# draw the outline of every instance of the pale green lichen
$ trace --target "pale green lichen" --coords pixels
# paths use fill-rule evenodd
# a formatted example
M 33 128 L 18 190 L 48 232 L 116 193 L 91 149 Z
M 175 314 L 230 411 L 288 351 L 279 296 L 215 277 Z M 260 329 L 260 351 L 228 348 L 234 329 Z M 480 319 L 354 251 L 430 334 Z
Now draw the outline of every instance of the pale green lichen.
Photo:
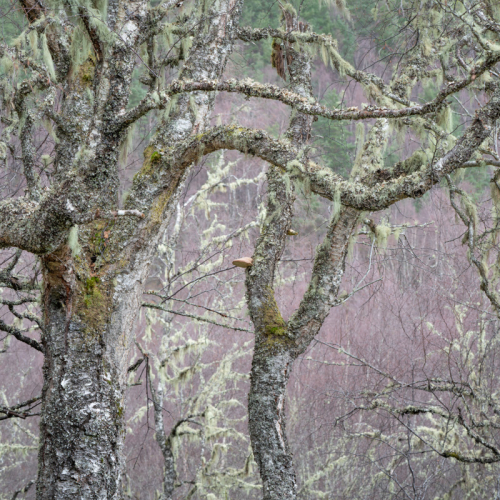
M 404 173 L 408 175 L 419 170 L 423 166 L 427 164 L 428 158 L 427 153 L 421 150 L 418 150 L 413 153 L 413 155 L 405 160 L 401 164 L 401 168 Z
M 57 81 L 54 63 L 49 49 L 47 43 L 47 39 L 45 34 L 41 34 L 41 38 L 42 54 L 44 62 L 50 77 L 52 81 L 56 82 Z
M 79 242 L 78 235 L 78 226 L 76 225 L 72 226 L 69 232 L 68 239 L 68 245 L 70 249 L 73 256 L 74 257 L 76 257 L 80 255 L 82 249 Z
M 436 116 L 436 122 L 445 132 L 450 133 L 453 129 L 453 116 L 452 111 L 450 105 L 445 105 Z
M 332 220 L 337 220 L 340 214 L 342 208 L 341 199 L 341 193 L 340 189 L 336 189 L 334 195 L 332 206 Z
M 383 222 L 375 227 L 375 232 L 376 242 L 378 247 L 383 250 L 387 247 L 388 239 L 391 234 L 392 230 L 390 226 L 387 223 Z
M 28 34 L 28 38 L 30 47 L 32 52 L 32 58 L 37 59 L 39 55 L 39 44 L 38 33 L 36 29 L 32 29 Z
M 260 312 L 265 329 L 265 335 L 272 337 L 278 337 L 286 335 L 286 324 L 282 317 L 275 299 L 273 291 L 269 290 L 266 300 L 262 307 Z
M 472 223 L 475 230 L 478 226 L 478 217 L 477 208 L 475 204 L 468 195 L 464 194 L 460 197 L 461 204 L 466 214 L 469 218 Z

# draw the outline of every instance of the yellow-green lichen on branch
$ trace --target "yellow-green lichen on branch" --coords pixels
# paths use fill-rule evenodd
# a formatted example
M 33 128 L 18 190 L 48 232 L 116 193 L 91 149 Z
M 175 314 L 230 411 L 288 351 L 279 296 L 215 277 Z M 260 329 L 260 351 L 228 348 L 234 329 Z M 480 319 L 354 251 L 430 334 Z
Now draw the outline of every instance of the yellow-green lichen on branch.
M 286 324 L 281 315 L 272 290 L 270 290 L 267 298 L 262 307 L 262 318 L 266 335 L 274 337 L 279 336 L 284 336 L 286 333 Z
M 95 301 L 98 301 L 102 299 L 102 295 L 97 285 L 101 282 L 99 277 L 91 277 L 86 280 L 85 286 L 86 294 L 85 292 L 84 302 L 87 308 L 91 307 Z
M 150 228 L 157 225 L 161 223 L 163 219 L 163 215 L 171 196 L 172 190 L 171 188 L 160 195 L 154 203 L 151 209 L 150 214 L 150 222 L 147 226 Z
M 161 159 L 161 154 L 157 151 L 155 151 L 151 154 L 150 161 L 151 159 L 151 163 L 159 163 Z
M 113 288 L 113 284 L 108 280 L 104 280 L 97 276 L 89 276 L 88 272 L 82 272 L 79 277 L 80 288 L 75 306 L 76 308 L 76 313 L 80 318 L 85 326 L 85 342 L 89 341 L 97 333 L 101 332 L 108 318 L 112 304 Z
M 150 146 L 146 147 L 143 154 L 144 156 L 144 161 L 141 169 L 136 173 L 134 177 L 134 181 L 139 181 L 142 177 L 146 177 L 152 174 L 154 170 L 153 165 L 159 163 L 161 156 L 159 152 L 155 150 L 151 144 Z
M 94 80 L 95 68 L 93 61 L 89 59 L 79 67 L 78 76 L 80 81 L 83 86 L 90 86 Z
M 120 420 L 122 418 L 124 413 L 124 409 L 122 405 L 121 404 L 117 402 L 117 416 Z

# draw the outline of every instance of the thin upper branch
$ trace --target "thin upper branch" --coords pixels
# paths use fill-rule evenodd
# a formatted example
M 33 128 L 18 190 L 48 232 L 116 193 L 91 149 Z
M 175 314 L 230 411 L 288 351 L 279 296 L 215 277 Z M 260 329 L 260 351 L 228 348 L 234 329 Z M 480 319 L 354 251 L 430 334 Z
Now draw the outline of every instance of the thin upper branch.
M 272 28 L 256 29 L 241 26 L 238 31 L 238 37 L 245 41 L 251 41 L 265 39 L 270 37 L 277 38 L 290 42 L 314 43 L 327 48 L 333 64 L 337 69 L 362 85 L 374 85 L 378 88 L 382 95 L 397 103 L 410 107 L 410 101 L 393 92 L 389 86 L 379 77 L 371 73 L 355 69 L 349 62 L 342 58 L 337 49 L 336 41 L 329 35 L 324 35 L 311 32 L 302 33 L 295 31 L 289 32 Z M 494 66 L 500 59 L 500 51 L 489 50 L 485 58 L 477 61 L 475 65 L 470 68 L 466 77 L 446 85 L 439 93 L 433 101 L 443 101 L 448 96 L 466 87 L 480 75 Z
M 28 400 L 9 407 L 0 406 L 0 413 L 6 414 L 4 416 L 0 416 L 0 420 L 8 419 L 13 417 L 22 418 L 26 418 L 27 416 L 31 416 L 29 413 L 34 407 L 39 405 L 41 403 L 37 403 L 41 400 L 42 395 L 35 397 Z M 26 407 L 30 408 L 18 411 Z
M 256 41 L 271 38 L 277 38 L 290 43 L 298 42 L 307 43 L 313 43 L 328 47 L 333 58 L 333 62 L 337 68 L 342 67 L 342 71 L 347 75 L 362 84 L 374 84 L 381 92 L 384 95 L 395 102 L 408 106 L 410 102 L 393 93 L 381 78 L 373 74 L 355 69 L 353 66 L 340 56 L 337 49 L 337 42 L 329 35 L 318 34 L 313 32 L 286 31 L 281 29 L 266 28 L 260 29 L 256 29 L 248 27 L 239 27 L 237 35 L 242 41 Z
M 24 343 L 37 350 L 43 354 L 44 350 L 41 344 L 35 340 L 28 337 L 24 335 L 21 331 L 16 328 L 12 326 L 7 324 L 0 319 L 0 330 L 10 334 L 20 341 Z
M 313 99 L 309 99 L 288 89 L 269 84 L 262 84 L 250 79 L 240 80 L 230 79 L 226 81 L 208 80 L 197 82 L 186 80 L 173 82 L 159 93 L 155 90 L 147 94 L 136 107 L 130 110 L 117 120 L 116 129 L 120 130 L 136 121 L 153 109 L 164 109 L 173 96 L 183 93 L 201 91 L 221 91 L 241 94 L 252 97 L 275 100 L 292 107 L 302 113 L 315 116 L 319 116 L 332 120 L 360 120 L 384 118 L 395 119 L 413 116 L 420 116 L 438 112 L 446 103 L 446 99 L 469 85 L 477 76 L 476 71 L 484 72 L 500 61 L 500 52 L 481 64 L 477 65 L 466 78 L 447 85 L 430 101 L 424 104 L 412 104 L 408 102 L 404 108 L 393 108 L 370 106 L 360 110 L 356 108 L 340 109 L 331 109 L 322 105 Z
M 233 326 L 226 324 L 218 322 L 209 318 L 204 317 L 179 311 L 172 310 L 163 306 L 159 304 L 149 303 L 146 302 L 141 305 L 144 307 L 156 309 L 172 314 L 190 318 L 199 321 L 212 324 L 214 325 L 233 330 L 246 332 L 253 333 L 251 330 Z

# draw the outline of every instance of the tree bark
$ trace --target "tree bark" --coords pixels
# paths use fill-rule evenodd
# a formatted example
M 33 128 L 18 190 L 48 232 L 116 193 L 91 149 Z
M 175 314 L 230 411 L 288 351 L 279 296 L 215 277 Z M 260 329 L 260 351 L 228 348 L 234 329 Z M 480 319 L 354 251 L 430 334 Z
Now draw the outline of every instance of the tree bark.
M 269 194 L 266 219 L 254 255 L 254 265 L 248 269 L 247 278 L 247 300 L 255 330 L 255 345 L 252 363 L 251 380 L 248 403 L 250 436 L 254 455 L 258 465 L 263 483 L 263 496 L 264 500 L 279 499 L 292 499 L 296 497 L 296 482 L 291 453 L 288 446 L 285 430 L 285 393 L 292 361 L 288 340 L 284 334 L 286 326 L 274 298 L 273 284 L 276 265 L 280 258 L 285 246 L 286 235 L 291 226 L 292 214 L 292 205 L 295 198 L 291 185 L 288 188 L 275 167 L 271 167 L 268 174 L 268 184 Z
M 294 361 L 305 351 L 319 331 L 337 297 L 343 274 L 350 239 L 359 221 L 360 212 L 346 207 L 333 219 L 323 242 L 317 249 L 311 282 L 298 309 L 286 324 L 283 320 L 275 302 L 262 300 L 262 322 L 256 321 L 256 344 L 252 365 L 249 401 L 249 422 L 252 445 L 263 482 L 263 500 L 296 499 L 297 495 L 296 479 L 291 451 L 288 445 L 285 428 L 285 392 Z M 249 292 L 249 302 L 253 298 Z M 255 310 L 255 297 L 253 305 Z
M 168 224 L 189 166 L 172 163 L 165 165 L 160 162 L 151 168 L 151 156 L 154 151 L 166 150 L 173 144 L 203 130 L 209 118 L 215 96 L 204 92 L 194 95 L 197 111 L 189 98 L 182 95 L 168 117 L 164 118 L 146 151 L 143 167 L 136 177 L 125 208 L 146 214 L 145 219 L 122 217 L 109 224 L 104 220 L 88 223 L 79 227 L 80 253 L 64 245 L 42 257 L 44 276 L 43 304 L 45 324 L 42 341 L 46 356 L 43 369 L 44 379 L 41 415 L 37 500 L 98 499 L 114 500 L 121 497 L 122 455 L 126 380 L 130 348 L 134 345 L 135 321 L 141 303 L 143 288 L 158 243 Z M 223 72 L 232 45 L 243 0 L 216 0 L 212 6 L 213 11 L 198 28 L 193 46 L 179 79 L 215 79 Z M 98 144 L 89 160 L 88 171 L 96 172 L 84 180 L 96 189 L 102 184 L 108 188 L 100 194 L 100 205 L 109 210 L 116 208 L 116 177 L 109 165 L 117 162 L 117 139 L 105 124 L 90 127 Z M 123 79 L 123 73 L 104 75 L 108 81 Z M 115 107 L 123 107 L 121 99 Z
M 121 373 L 123 362 L 115 357 L 113 347 L 117 339 L 112 339 L 110 325 L 113 319 L 110 287 L 96 278 L 86 277 L 84 283 L 76 268 L 69 247 L 64 247 L 43 259 L 44 285 L 43 302 L 45 325 L 42 341 L 45 350 L 43 400 L 40 430 L 39 469 L 37 489 L 37 499 L 41 500 L 102 498 L 107 499 L 119 498 L 121 469 L 122 465 L 121 450 L 124 435 L 123 426 L 124 391 L 125 387 Z
M 285 393 L 294 358 L 286 345 L 280 345 L 278 341 L 270 352 L 268 345 L 256 347 L 252 363 L 251 384 L 249 399 L 249 424 L 252 446 L 256 460 L 258 464 L 263 485 L 263 496 L 264 500 L 279 499 L 295 499 L 297 493 L 296 478 L 291 451 L 288 444 L 285 426 Z
M 268 215 L 261 232 L 254 256 L 254 266 L 248 269 L 247 280 L 247 299 L 256 334 L 256 344 L 253 357 L 249 398 L 249 425 L 252 445 L 263 482 L 263 500 L 295 500 L 297 496 L 297 486 L 292 454 L 287 439 L 285 427 L 285 411 L 286 389 L 295 359 L 302 354 L 319 331 L 337 297 L 342 277 L 350 239 L 358 223 L 360 214 L 356 209 L 342 208 L 334 214 L 323 243 L 317 248 L 311 281 L 298 309 L 287 324 L 283 319 L 274 298 L 273 285 L 275 268 L 284 249 L 287 235 L 292 219 L 292 206 L 295 199 L 291 183 L 287 184 L 282 175 L 276 175 L 275 167 L 271 167 L 268 177 L 269 182 Z M 312 95 L 310 63 L 308 55 L 288 47 L 290 89 L 309 99 Z M 312 124 L 312 117 L 301 113 L 292 113 L 286 136 L 289 141 L 300 147 L 308 142 Z M 383 137 L 375 136 L 382 142 Z
M 263 483 L 263 500 L 291 500 L 297 497 L 296 477 L 291 450 L 288 444 L 285 426 L 285 392 L 295 356 L 294 344 L 286 334 L 286 325 L 280 313 L 274 297 L 273 287 L 275 268 L 284 250 L 287 234 L 290 229 L 293 215 L 292 211 L 295 195 L 291 179 L 285 180 L 273 165 L 268 172 L 268 191 L 267 217 L 258 240 L 254 257 L 254 266 L 249 269 L 247 277 L 247 298 L 252 319 L 255 326 L 256 341 L 252 363 L 249 399 L 249 427 L 252 446 Z M 286 47 L 291 90 L 306 98 L 312 98 L 310 58 L 305 54 Z M 301 113 L 293 112 L 285 138 L 299 147 L 306 144 L 311 131 L 312 117 Z

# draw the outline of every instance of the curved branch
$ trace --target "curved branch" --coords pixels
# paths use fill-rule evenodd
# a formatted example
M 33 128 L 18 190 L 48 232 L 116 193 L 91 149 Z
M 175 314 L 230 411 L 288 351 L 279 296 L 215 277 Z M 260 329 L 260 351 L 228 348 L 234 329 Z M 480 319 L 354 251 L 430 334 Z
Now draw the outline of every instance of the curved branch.
M 159 94 L 155 91 L 150 93 L 135 107 L 118 120 L 115 129 L 120 130 L 139 119 L 153 109 L 163 109 L 174 95 L 186 92 L 205 91 L 220 91 L 240 93 L 250 97 L 255 97 L 280 101 L 302 113 L 316 116 L 320 116 L 333 120 L 360 120 L 372 118 L 398 118 L 422 115 L 438 112 L 445 103 L 447 98 L 465 88 L 479 76 L 491 68 L 500 61 L 500 51 L 490 54 L 481 62 L 472 67 L 465 78 L 448 84 L 442 88 L 435 98 L 424 104 L 414 104 L 393 94 L 383 80 L 371 74 L 356 70 L 338 56 L 342 61 L 342 67 L 348 66 L 346 73 L 359 83 L 376 85 L 382 94 L 394 101 L 406 107 L 398 109 L 392 109 L 385 107 L 368 106 L 364 109 L 350 108 L 346 110 L 330 109 L 314 101 L 289 90 L 270 84 L 262 84 L 248 79 L 240 81 L 232 79 L 226 81 L 206 80 L 199 82 L 186 80 L 182 81 L 174 81 Z M 281 35 L 284 40 L 294 41 L 303 38 L 315 40 L 319 38 L 328 40 L 329 45 L 335 44 L 328 36 L 311 33 L 286 33 L 279 30 L 264 29 L 263 31 Z
M 178 179 L 189 166 L 202 156 L 223 149 L 237 150 L 263 159 L 287 172 L 308 182 L 313 192 L 334 201 L 339 192 L 342 205 L 365 211 L 383 210 L 401 199 L 420 197 L 444 177 L 466 163 L 491 133 L 496 119 L 500 117 L 500 91 L 498 87 L 489 102 L 483 107 L 452 149 L 436 162 L 406 176 L 396 168 L 389 169 L 379 168 L 362 177 L 360 181 L 348 181 L 309 160 L 288 142 L 275 140 L 262 131 L 233 126 L 216 127 L 183 142 L 166 151 L 155 152 L 154 160 L 158 167 L 151 169 L 149 165 L 145 172 L 138 175 L 129 199 L 140 199 L 133 195 L 136 190 L 143 191 L 146 186 L 151 188 L 151 199 L 164 193 L 166 186 L 171 186 L 173 172 Z M 0 248 L 14 246 L 40 255 L 58 246 L 64 241 L 71 226 L 110 216 L 121 215 L 121 212 L 102 214 L 98 211 L 86 211 L 89 204 L 88 196 L 85 190 L 77 190 L 80 183 L 76 178 L 72 183 L 69 179 L 57 190 L 52 191 L 38 203 L 21 199 L 10 200 L 0 203 Z M 139 216 L 144 210 L 131 206 L 122 215 Z
M 125 113 L 116 123 L 115 129 L 119 131 L 135 122 L 153 109 L 164 109 L 173 96 L 184 93 L 200 91 L 212 92 L 212 91 L 238 93 L 251 97 L 275 100 L 291 107 L 304 114 L 323 117 L 334 121 L 349 120 L 360 120 L 384 118 L 395 119 L 413 116 L 420 116 L 438 112 L 445 103 L 447 97 L 461 90 L 471 83 L 475 77 L 472 75 L 460 81 L 449 85 L 442 89 L 434 99 L 421 105 L 407 103 L 407 107 L 395 109 L 385 107 L 369 106 L 360 110 L 356 107 L 345 109 L 331 109 L 322 105 L 313 99 L 309 99 L 286 88 L 282 88 L 271 84 L 262 84 L 250 79 L 240 80 L 230 79 L 226 81 L 208 80 L 198 82 L 185 80 L 173 82 L 160 93 L 153 91 L 147 94 L 136 107 Z M 500 53 L 492 60 L 491 65 L 496 64 L 500 59 Z
M 459 139 L 453 148 L 435 163 L 431 163 L 408 175 L 402 174 L 396 164 L 392 169 L 379 168 L 362 177 L 360 181 L 348 181 L 311 161 L 289 143 L 276 140 L 262 131 L 233 126 L 222 126 L 213 128 L 205 133 L 192 138 L 167 152 L 162 152 L 164 160 L 169 165 L 176 164 L 178 168 L 184 169 L 202 156 L 221 149 L 237 150 L 260 158 L 309 183 L 313 192 L 333 201 L 339 193 L 342 205 L 365 211 L 376 211 L 384 209 L 402 199 L 420 197 L 424 194 L 444 177 L 466 163 L 491 133 L 495 121 L 500 115 L 500 91 L 497 90 L 489 102 L 477 114 L 474 120 Z

